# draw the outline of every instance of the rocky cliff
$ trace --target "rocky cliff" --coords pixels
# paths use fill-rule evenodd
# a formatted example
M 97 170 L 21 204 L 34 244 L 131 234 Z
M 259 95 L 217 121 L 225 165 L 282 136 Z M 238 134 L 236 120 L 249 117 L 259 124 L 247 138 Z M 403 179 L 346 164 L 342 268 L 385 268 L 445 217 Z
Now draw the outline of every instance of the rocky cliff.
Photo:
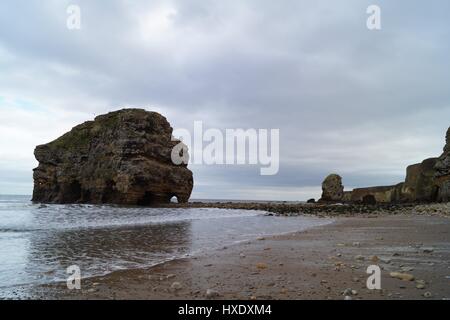
M 428 202 L 441 201 L 445 202 L 450 201 L 450 127 L 446 136 L 446 145 L 444 148 L 444 153 L 438 158 L 433 158 L 427 159 L 420 163 L 411 165 L 407 167 L 405 181 L 396 185 L 364 188 L 358 188 L 351 191 L 345 191 L 342 197 L 333 199 L 323 196 L 329 194 L 334 194 L 336 189 L 336 184 L 326 184 L 322 184 L 323 191 L 323 195 L 321 200 L 363 203 L 369 204 L 374 203 L 413 202 Z
M 412 202 L 435 201 L 437 197 L 437 187 L 434 180 L 435 172 L 434 167 L 438 158 L 429 158 L 420 163 L 412 165 L 407 168 L 405 182 L 402 184 L 400 192 L 397 199 L 404 202 Z
M 450 127 L 446 135 L 446 143 L 443 154 L 438 158 L 434 167 L 435 171 L 435 181 L 438 188 L 438 200 L 446 202 L 450 200 Z
M 48 203 L 104 203 L 134 205 L 149 205 L 169 202 L 172 197 L 176 197 L 179 202 L 188 202 L 193 186 L 193 175 L 186 165 L 174 165 L 171 159 L 172 148 L 180 142 L 172 140 L 172 129 L 166 118 L 155 112 L 150 112 L 140 109 L 125 109 L 96 117 L 94 121 L 89 121 L 75 127 L 69 132 L 52 142 L 35 147 L 35 156 L 40 165 L 34 170 L 34 182 L 33 201 Z

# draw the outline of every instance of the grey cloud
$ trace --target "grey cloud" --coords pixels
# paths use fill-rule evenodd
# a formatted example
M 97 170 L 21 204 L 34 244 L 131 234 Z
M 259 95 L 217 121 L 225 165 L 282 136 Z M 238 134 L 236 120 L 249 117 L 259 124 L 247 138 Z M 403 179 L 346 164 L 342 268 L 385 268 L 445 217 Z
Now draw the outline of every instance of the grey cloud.
M 207 126 L 222 128 L 281 128 L 281 168 L 277 177 L 260 177 L 257 168 L 193 167 L 198 187 L 193 191 L 203 195 L 209 191 L 201 186 L 214 182 L 224 195 L 241 186 L 244 198 L 259 189 L 268 188 L 280 197 L 287 188 L 312 188 L 319 185 L 324 175 L 331 171 L 342 171 L 346 185 L 355 186 L 393 183 L 402 177 L 406 164 L 439 154 L 450 113 L 450 93 L 448 89 L 450 64 L 449 25 L 447 15 L 450 5 L 447 1 L 377 1 L 382 9 L 382 31 L 370 32 L 365 28 L 366 8 L 373 1 L 271 1 L 267 0 L 225 1 L 178 0 L 166 1 L 75 1 L 82 9 L 82 30 L 73 32 L 65 29 L 66 7 L 71 1 L 2 1 L 0 5 L 0 58 L 2 95 L 26 98 L 48 112 L 48 127 L 63 114 L 67 115 L 67 125 L 122 106 L 135 106 L 158 110 L 165 114 L 174 127 L 191 127 L 194 120 L 203 120 Z M 175 13 L 167 17 L 170 27 L 142 35 L 140 29 L 143 16 L 157 12 L 164 6 L 175 9 Z M 34 163 L 30 149 L 29 168 Z

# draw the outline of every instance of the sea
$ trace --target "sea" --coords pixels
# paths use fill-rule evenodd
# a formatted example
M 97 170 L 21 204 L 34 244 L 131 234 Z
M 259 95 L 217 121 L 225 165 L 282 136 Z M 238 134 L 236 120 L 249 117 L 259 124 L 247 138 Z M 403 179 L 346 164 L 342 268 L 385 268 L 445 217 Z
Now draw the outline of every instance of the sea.
M 163 208 L 129 207 L 106 205 L 52 205 L 31 203 L 30 196 L 0 195 L 0 299 L 16 297 L 18 288 L 37 286 L 67 280 L 68 275 L 67 268 L 74 265 L 79 267 L 83 278 L 104 275 L 117 270 L 151 267 L 174 259 L 207 254 L 224 246 L 231 246 L 260 237 L 295 232 L 330 223 L 330 220 L 312 217 L 287 217 L 271 216 L 263 211 L 240 210 L 205 208 Z

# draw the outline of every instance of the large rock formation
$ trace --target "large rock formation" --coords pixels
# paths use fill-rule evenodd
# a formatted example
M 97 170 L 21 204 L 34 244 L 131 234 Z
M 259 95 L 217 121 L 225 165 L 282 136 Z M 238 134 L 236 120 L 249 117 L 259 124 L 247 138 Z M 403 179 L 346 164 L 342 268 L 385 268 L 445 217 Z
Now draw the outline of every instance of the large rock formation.
M 351 191 L 344 192 L 342 197 L 336 196 L 333 200 L 341 200 L 345 202 L 372 203 L 411 202 L 417 202 L 450 201 L 450 127 L 446 136 L 446 145 L 444 148 L 444 153 L 438 158 L 429 158 L 420 163 L 408 166 L 405 181 L 396 185 L 364 188 L 358 188 Z M 327 200 L 332 200 L 330 194 L 340 194 L 341 186 L 341 178 L 334 174 L 326 178 L 322 186 L 324 191 L 322 199 Z
M 435 172 L 434 167 L 438 158 L 431 158 L 425 160 L 421 163 L 408 166 L 407 169 L 406 178 L 401 190 L 398 200 L 405 202 L 413 202 L 417 201 L 421 202 L 426 201 L 435 201 L 437 198 L 437 188 L 434 180 Z
M 172 129 L 166 118 L 155 112 L 150 112 L 140 109 L 124 109 L 96 117 L 94 121 L 89 121 L 75 127 L 69 132 L 52 142 L 35 147 L 35 156 L 40 165 L 34 170 L 34 182 L 33 201 L 48 203 L 104 203 L 134 205 L 150 205 L 169 201 L 174 196 L 181 202 L 188 202 L 193 186 L 192 172 L 184 165 L 174 165 L 171 159 L 172 148 L 180 142 L 172 140 Z
M 446 202 L 450 200 L 450 127 L 446 135 L 446 143 L 443 154 L 438 158 L 434 167 L 435 171 L 435 181 L 438 188 L 438 200 Z
M 342 184 L 342 179 L 339 175 L 335 174 L 329 174 L 325 179 L 322 184 L 322 196 L 320 200 L 321 201 L 342 201 L 342 200 L 344 196 L 344 188 Z

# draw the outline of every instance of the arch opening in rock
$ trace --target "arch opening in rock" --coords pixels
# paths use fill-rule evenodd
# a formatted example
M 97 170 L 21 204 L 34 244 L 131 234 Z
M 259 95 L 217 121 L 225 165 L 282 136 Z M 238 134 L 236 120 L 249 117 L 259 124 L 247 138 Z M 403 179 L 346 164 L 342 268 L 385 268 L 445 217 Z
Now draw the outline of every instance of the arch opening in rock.
M 73 203 L 78 202 L 81 198 L 82 193 L 82 189 L 81 185 L 78 180 L 73 180 L 63 188 L 64 190 L 63 203 Z
M 82 196 L 81 201 L 84 202 L 90 202 L 91 200 L 91 194 L 90 190 L 82 190 Z
M 114 198 L 115 188 L 115 182 L 111 180 L 107 180 L 101 197 L 102 203 L 109 203 L 113 202 Z
M 145 192 L 143 196 L 141 197 L 137 203 L 138 205 L 143 206 L 147 206 L 156 203 L 157 198 L 153 193 L 149 192 Z
M 157 204 L 162 204 L 169 203 L 171 200 L 171 195 L 169 194 L 150 192 L 152 191 L 146 191 L 142 197 L 139 200 L 137 204 L 141 206 L 149 206 Z
M 377 202 L 375 196 L 371 194 L 367 195 L 365 195 L 362 199 L 362 203 L 364 204 L 371 205 L 375 205 Z

